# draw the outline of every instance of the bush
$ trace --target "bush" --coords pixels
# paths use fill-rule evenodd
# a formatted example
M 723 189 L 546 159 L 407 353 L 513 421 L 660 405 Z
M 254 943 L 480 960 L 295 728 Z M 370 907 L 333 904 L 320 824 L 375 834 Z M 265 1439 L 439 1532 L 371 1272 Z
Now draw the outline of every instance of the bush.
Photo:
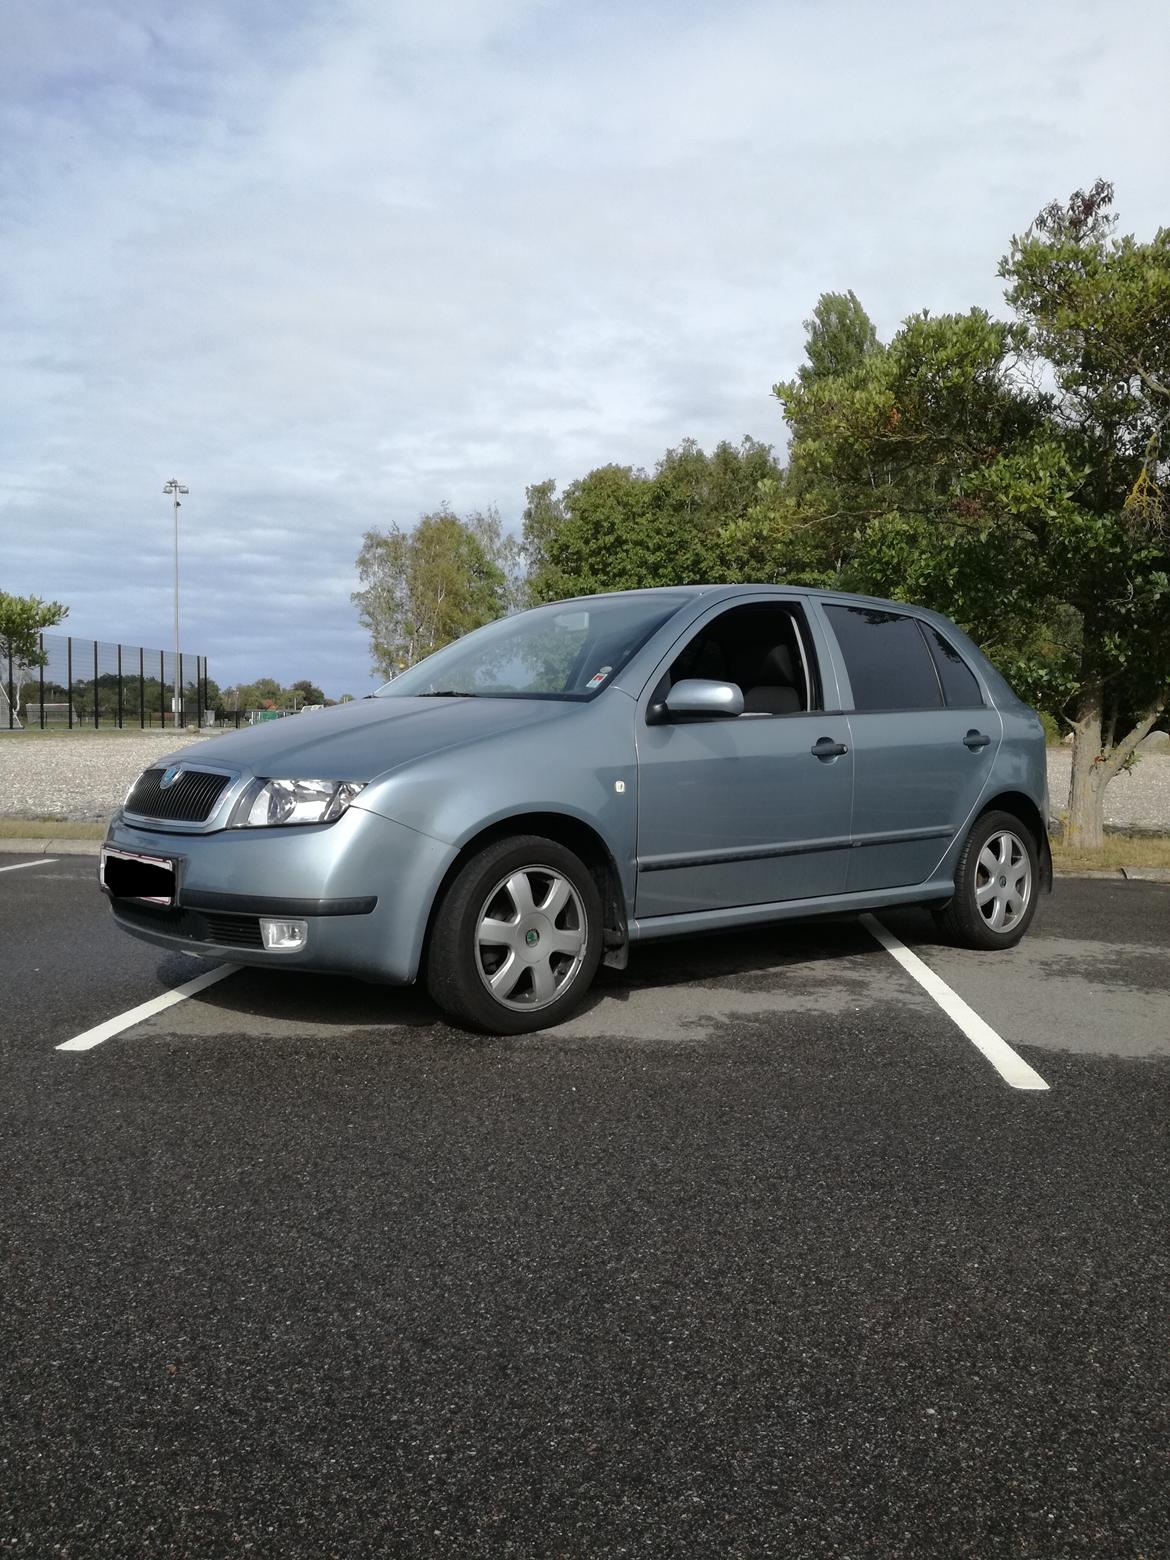
M 1046 745 L 1051 746 L 1060 745 L 1063 734 L 1060 726 L 1055 717 L 1045 712 L 1041 711 L 1039 715 L 1045 733 Z

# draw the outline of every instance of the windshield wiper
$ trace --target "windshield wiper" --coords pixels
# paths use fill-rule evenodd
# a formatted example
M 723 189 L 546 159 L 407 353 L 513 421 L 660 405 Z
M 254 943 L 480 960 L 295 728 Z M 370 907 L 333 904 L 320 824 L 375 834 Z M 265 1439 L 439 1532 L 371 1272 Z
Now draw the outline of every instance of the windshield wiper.
M 418 695 L 420 697 L 477 697 L 478 694 L 464 690 L 458 690 L 446 689 L 444 690 L 428 690 Z

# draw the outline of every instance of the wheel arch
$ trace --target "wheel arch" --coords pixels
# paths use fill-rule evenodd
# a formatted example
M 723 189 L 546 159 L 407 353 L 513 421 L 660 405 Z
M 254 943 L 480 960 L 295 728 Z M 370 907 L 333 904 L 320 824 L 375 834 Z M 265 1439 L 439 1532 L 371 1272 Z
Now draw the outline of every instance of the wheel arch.
M 628 956 L 628 929 L 624 890 L 613 852 L 601 834 L 589 824 L 571 814 L 552 811 L 530 811 L 509 815 L 481 828 L 464 842 L 448 867 L 432 899 L 422 945 L 420 967 L 424 968 L 437 912 L 451 884 L 469 860 L 484 847 L 511 836 L 537 835 L 550 839 L 572 851 L 585 863 L 596 882 L 604 910 L 603 963 L 624 969 Z
M 986 798 L 977 816 L 981 817 L 992 811 L 1003 811 L 1016 817 L 1030 832 L 1035 842 L 1040 861 L 1040 886 L 1044 892 L 1051 892 L 1053 884 L 1053 864 L 1047 826 L 1040 809 L 1032 798 L 1023 792 L 1008 790 Z

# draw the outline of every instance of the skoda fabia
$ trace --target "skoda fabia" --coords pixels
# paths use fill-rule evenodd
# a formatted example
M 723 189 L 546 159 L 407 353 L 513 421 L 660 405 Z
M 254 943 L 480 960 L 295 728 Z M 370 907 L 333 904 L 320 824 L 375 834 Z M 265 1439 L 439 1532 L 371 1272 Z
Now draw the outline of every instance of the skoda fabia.
M 159 946 L 256 965 L 326 971 L 397 983 L 423 978 L 436 1003 L 461 1023 L 515 1034 L 557 1024 L 581 1003 L 601 962 L 624 965 L 631 945 L 649 939 L 897 905 L 927 905 L 949 938 L 969 948 L 1004 949 L 1021 939 L 1051 878 L 1043 728 L 976 647 L 947 619 L 908 605 L 795 588 L 719 585 L 618 593 L 541 606 L 483 627 L 415 665 L 366 700 L 206 740 L 144 771 L 109 825 L 99 877 L 121 927 Z

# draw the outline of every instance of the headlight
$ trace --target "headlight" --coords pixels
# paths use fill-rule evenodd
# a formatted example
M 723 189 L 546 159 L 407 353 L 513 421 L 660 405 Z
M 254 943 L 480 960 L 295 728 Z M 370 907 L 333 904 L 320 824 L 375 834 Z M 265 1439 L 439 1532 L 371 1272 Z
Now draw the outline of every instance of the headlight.
M 339 782 L 324 780 L 271 779 L 254 781 L 237 804 L 232 820 L 232 827 L 247 827 L 319 823 L 330 822 L 340 817 L 364 786 L 364 782 Z

